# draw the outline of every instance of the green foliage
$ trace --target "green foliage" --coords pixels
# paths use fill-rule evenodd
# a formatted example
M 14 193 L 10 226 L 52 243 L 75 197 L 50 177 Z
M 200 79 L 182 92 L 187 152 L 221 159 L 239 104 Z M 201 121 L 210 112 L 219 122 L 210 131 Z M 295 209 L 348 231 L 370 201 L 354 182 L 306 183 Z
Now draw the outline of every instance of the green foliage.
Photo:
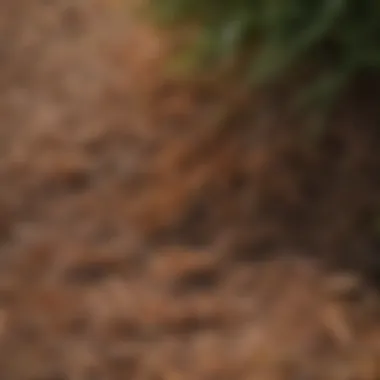
M 300 64 L 307 62 L 314 63 L 322 57 L 326 71 L 321 69 L 320 76 L 315 81 L 315 86 L 309 87 L 314 99 L 318 99 L 326 103 L 337 96 L 337 92 L 356 74 L 370 70 L 375 72 L 380 69 L 380 1 L 376 0 L 149 0 L 156 19 L 168 24 L 174 23 L 182 27 L 189 24 L 199 26 L 199 34 L 192 47 L 192 51 L 200 63 L 219 61 L 238 57 L 243 51 L 248 63 L 247 72 L 249 79 L 256 83 L 269 81 L 290 72 Z

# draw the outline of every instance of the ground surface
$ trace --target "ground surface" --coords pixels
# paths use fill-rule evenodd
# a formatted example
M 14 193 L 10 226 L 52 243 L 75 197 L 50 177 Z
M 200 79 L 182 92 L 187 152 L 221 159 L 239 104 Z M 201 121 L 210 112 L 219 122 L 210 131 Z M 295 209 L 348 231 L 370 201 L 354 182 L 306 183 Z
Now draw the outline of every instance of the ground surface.
M 121 379 L 154 380 L 275 379 L 374 380 L 380 378 L 380 305 L 376 291 L 353 268 L 374 268 L 376 245 L 368 231 L 373 223 L 372 212 L 378 205 L 378 163 L 373 131 L 355 134 L 355 124 L 371 124 L 371 113 L 366 121 L 352 112 L 338 122 L 336 132 L 318 149 L 297 143 L 296 131 L 273 96 L 248 97 L 244 89 L 211 78 L 201 83 L 173 83 L 158 74 L 167 47 L 147 28 L 136 24 L 128 9 L 116 1 L 54 0 L 16 0 L 0 3 L 0 261 L 0 378 L 6 380 L 70 380 Z M 329 272 L 322 264 L 332 257 L 340 266 Z

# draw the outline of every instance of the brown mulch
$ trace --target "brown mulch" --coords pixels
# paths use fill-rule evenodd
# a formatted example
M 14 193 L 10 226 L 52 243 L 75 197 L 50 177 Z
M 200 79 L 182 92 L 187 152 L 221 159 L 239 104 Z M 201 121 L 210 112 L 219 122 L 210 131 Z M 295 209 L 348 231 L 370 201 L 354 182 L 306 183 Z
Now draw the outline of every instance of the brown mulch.
M 377 380 L 380 376 L 380 303 L 376 278 L 379 274 L 379 169 L 377 109 L 359 88 L 343 101 L 327 134 L 320 139 L 305 140 L 305 126 L 290 113 L 285 101 L 290 89 L 252 93 L 234 79 L 216 74 L 197 79 L 167 79 L 162 70 L 170 45 L 157 32 L 140 23 L 123 2 L 99 0 L 14 0 L 0 5 L 0 380 L 91 380 L 98 379 L 175 380 L 254 379 Z

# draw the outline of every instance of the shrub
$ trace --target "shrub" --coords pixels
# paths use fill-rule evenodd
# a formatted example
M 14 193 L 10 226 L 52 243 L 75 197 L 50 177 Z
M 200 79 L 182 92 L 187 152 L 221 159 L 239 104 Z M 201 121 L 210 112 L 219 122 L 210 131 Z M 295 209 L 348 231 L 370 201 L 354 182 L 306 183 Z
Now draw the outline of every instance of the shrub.
M 225 59 L 237 59 L 243 52 L 246 63 L 246 72 L 248 79 L 254 83 L 265 83 L 276 79 L 281 75 L 287 75 L 299 65 L 303 65 L 307 62 L 314 64 L 318 62 L 318 70 L 311 86 L 307 89 L 311 91 L 315 100 L 328 101 L 335 98 L 338 92 L 358 74 L 380 71 L 380 2 L 376 0 L 149 0 L 156 19 L 167 24 L 186 25 L 196 25 L 198 32 L 197 37 L 192 43 L 192 51 L 200 63 L 220 62 Z

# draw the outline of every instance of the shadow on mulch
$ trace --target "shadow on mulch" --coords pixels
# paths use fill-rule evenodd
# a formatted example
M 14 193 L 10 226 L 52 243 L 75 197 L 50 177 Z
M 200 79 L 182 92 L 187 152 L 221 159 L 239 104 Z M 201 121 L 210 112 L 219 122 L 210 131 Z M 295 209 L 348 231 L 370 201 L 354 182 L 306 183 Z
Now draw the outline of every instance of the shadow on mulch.
M 252 261 L 271 258 L 284 251 L 292 250 L 319 259 L 329 266 L 359 272 L 375 283 L 380 284 L 380 197 L 379 110 L 377 106 L 380 96 L 376 81 L 361 78 L 345 95 L 321 134 L 311 139 L 307 124 L 294 116 L 286 99 L 292 99 L 292 89 L 286 88 L 253 93 L 242 87 L 216 78 L 183 85 L 158 85 L 149 101 L 152 118 L 162 134 L 154 148 L 143 179 L 144 186 L 135 199 L 131 212 L 135 221 L 157 245 L 174 244 L 196 246 L 220 245 L 234 260 Z

